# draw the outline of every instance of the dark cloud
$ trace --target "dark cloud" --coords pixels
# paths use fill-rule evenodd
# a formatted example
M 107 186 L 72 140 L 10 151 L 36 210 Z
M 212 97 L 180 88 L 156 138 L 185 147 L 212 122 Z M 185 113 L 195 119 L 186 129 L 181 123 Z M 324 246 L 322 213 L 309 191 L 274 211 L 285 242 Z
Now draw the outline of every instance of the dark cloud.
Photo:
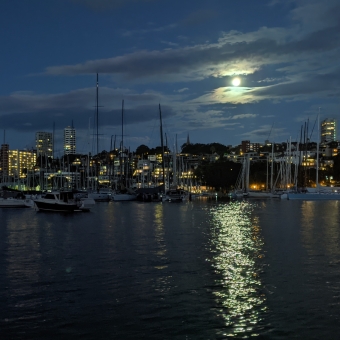
M 336 26 L 310 33 L 296 41 L 280 42 L 273 39 L 260 38 L 251 42 L 242 41 L 235 43 L 225 42 L 220 44 L 200 45 L 186 48 L 170 49 L 159 51 L 140 51 L 117 57 L 90 61 L 75 65 L 53 66 L 47 68 L 45 73 L 49 75 L 69 75 L 98 73 L 116 75 L 128 81 L 142 79 L 149 80 L 153 78 L 159 81 L 181 81 L 195 78 L 199 79 L 219 73 L 224 67 L 228 70 L 228 65 L 246 63 L 248 68 L 269 64 L 279 64 L 283 62 L 294 62 L 300 58 L 310 59 L 315 54 L 338 50 L 340 38 L 340 27 Z
M 3 128 L 11 128 L 20 131 L 34 131 L 49 128 L 55 123 L 59 126 L 65 127 L 73 122 L 79 128 L 84 129 L 88 128 L 90 119 L 92 126 L 95 120 L 96 108 L 96 95 L 94 89 L 83 89 L 64 94 L 50 95 L 38 95 L 31 93 L 19 93 L 0 97 L 0 105 L 2 109 L 1 119 Z M 99 125 L 103 127 L 106 125 L 115 126 L 121 125 L 122 100 L 124 99 L 125 103 L 124 113 L 126 125 L 150 121 L 158 119 L 159 115 L 159 110 L 158 106 L 162 98 L 159 94 L 153 93 L 138 94 L 132 93 L 121 93 L 108 88 L 102 88 L 99 92 L 100 101 L 99 104 Z M 164 103 L 162 109 L 164 118 L 173 116 L 175 113 L 171 107 Z
M 61 145 L 62 139 L 62 132 L 65 127 L 73 125 L 77 132 L 77 146 L 86 145 L 91 142 L 96 133 L 96 116 L 93 110 L 71 109 L 61 111 L 55 110 L 50 110 L 47 115 L 47 112 L 22 113 L 18 112 L 10 115 L 3 115 L 2 118 L 5 123 L 2 126 L 5 130 L 12 131 L 16 134 L 25 133 L 31 133 L 32 139 L 37 131 L 48 131 L 52 132 L 54 126 L 56 134 L 60 139 L 58 143 Z M 159 126 L 159 115 L 158 108 L 146 105 L 136 107 L 132 109 L 128 109 L 124 111 L 124 131 L 129 131 L 129 139 L 134 136 L 138 136 L 142 132 L 137 128 L 145 129 L 145 134 L 150 133 L 150 126 Z M 107 145 L 107 141 L 111 134 L 116 134 L 120 139 L 122 122 L 121 109 L 117 109 L 107 112 L 99 113 L 98 127 L 101 149 L 105 140 Z M 162 113 L 163 119 L 167 119 L 175 114 L 170 106 L 163 106 Z

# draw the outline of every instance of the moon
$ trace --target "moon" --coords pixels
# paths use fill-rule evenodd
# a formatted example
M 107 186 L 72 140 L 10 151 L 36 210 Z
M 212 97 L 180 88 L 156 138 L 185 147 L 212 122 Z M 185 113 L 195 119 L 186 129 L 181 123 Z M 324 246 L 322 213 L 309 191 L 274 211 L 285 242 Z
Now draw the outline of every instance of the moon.
M 232 81 L 232 85 L 234 86 L 238 86 L 242 83 L 241 82 L 240 78 L 236 77 L 238 78 L 234 78 Z

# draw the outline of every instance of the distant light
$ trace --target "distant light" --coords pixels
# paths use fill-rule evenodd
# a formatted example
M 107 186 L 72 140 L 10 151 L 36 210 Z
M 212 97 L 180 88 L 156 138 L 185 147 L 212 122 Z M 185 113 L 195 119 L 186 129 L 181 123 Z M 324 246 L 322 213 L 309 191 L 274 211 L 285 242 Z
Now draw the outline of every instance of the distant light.
M 232 81 L 232 85 L 234 86 L 238 86 L 242 83 L 241 82 L 240 78 L 236 77 L 238 78 L 234 78 Z

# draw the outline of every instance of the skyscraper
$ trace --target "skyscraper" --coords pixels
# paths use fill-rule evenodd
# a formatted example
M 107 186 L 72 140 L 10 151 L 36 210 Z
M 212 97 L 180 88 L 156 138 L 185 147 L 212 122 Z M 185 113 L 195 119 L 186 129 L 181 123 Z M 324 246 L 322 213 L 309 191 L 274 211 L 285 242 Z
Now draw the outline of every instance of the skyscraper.
M 37 157 L 44 156 L 53 158 L 53 146 L 52 133 L 48 132 L 36 132 L 36 143 L 37 153 Z
M 33 170 L 36 163 L 36 156 L 35 152 L 32 151 L 34 150 L 9 150 L 9 161 L 8 166 L 9 170 L 8 172 L 9 176 L 16 178 L 20 177 L 25 179 L 27 171 Z
M 335 119 L 325 118 L 321 123 L 321 143 L 327 143 L 332 141 L 336 141 L 336 123 Z
M 72 127 L 69 126 L 64 129 L 64 155 L 73 154 L 77 153 L 76 152 L 76 132 L 72 124 Z

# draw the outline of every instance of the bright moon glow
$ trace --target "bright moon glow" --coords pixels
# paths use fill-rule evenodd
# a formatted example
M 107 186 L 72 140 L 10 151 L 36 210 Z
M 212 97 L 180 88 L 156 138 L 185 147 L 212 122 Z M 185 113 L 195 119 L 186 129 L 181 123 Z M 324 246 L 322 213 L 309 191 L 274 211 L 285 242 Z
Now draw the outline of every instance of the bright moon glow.
M 241 82 L 240 78 L 234 78 L 232 81 L 233 86 L 239 86 Z

